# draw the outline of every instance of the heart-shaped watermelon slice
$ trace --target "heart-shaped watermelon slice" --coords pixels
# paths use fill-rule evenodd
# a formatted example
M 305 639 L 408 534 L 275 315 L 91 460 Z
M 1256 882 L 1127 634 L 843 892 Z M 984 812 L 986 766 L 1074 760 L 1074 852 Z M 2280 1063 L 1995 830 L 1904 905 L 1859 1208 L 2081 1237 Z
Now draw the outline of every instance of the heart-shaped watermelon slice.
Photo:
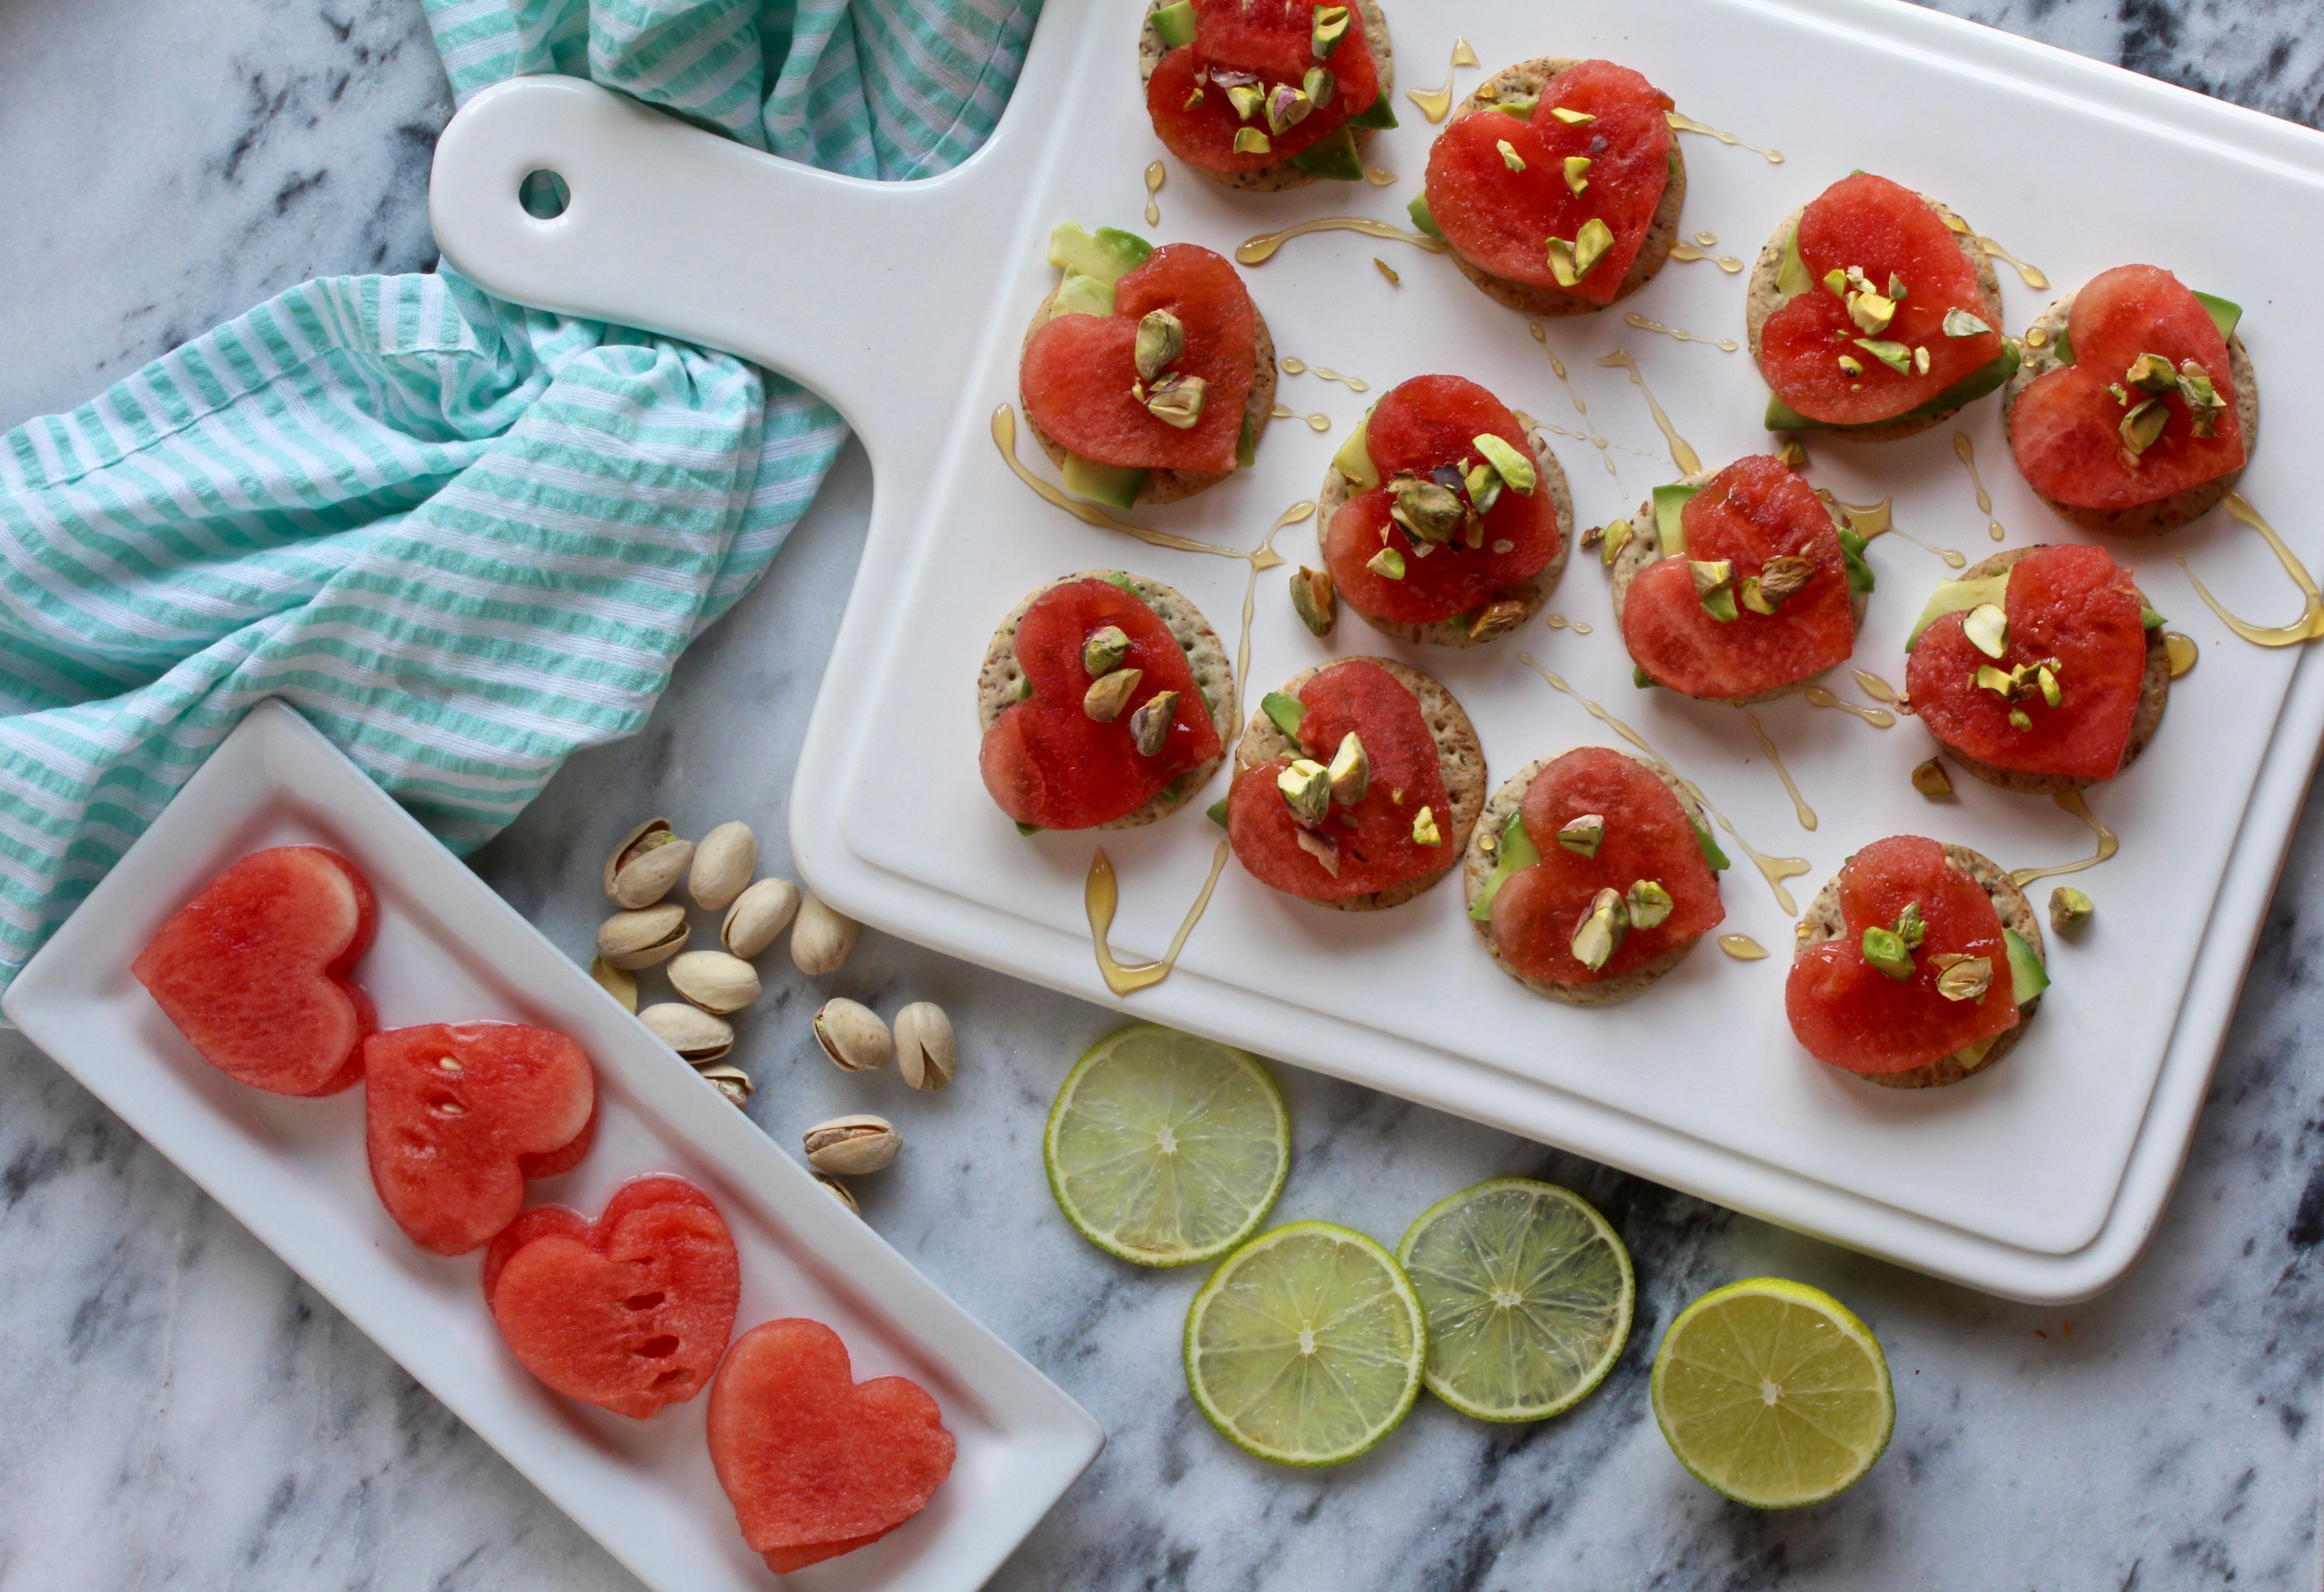
M 762 1322 L 734 1342 L 716 1376 L 708 1412 L 707 1441 L 714 1466 L 747 1544 L 780 1574 L 859 1548 L 897 1528 L 925 1506 L 952 1469 L 956 1445 L 934 1399 L 910 1379 L 892 1376 L 855 1383 L 846 1347 L 831 1329 L 812 1320 L 790 1319 Z
M 1199 169 L 1225 173 L 1258 171 L 1312 149 L 1338 133 L 1351 116 L 1371 106 L 1380 91 L 1360 5 L 1347 5 L 1347 31 L 1325 58 L 1314 55 L 1311 38 L 1318 0 L 1197 0 L 1194 43 L 1168 51 L 1148 80 L 1148 106 L 1157 134 L 1176 157 Z M 1239 115 L 1224 86 L 1213 80 L 1213 72 L 1251 73 L 1262 99 L 1281 85 L 1304 91 L 1308 72 L 1321 66 L 1333 76 L 1331 100 L 1277 131 L 1262 111 L 1246 119 Z M 1238 152 L 1233 147 L 1237 133 L 1249 128 L 1267 136 L 1268 148 Z
M 368 1158 L 374 1185 L 388 1212 L 415 1245 L 440 1255 L 458 1255 L 483 1246 L 519 1217 L 526 1180 L 571 1167 L 593 1134 L 595 1105 L 594 1071 L 580 1046 L 561 1032 L 518 1024 L 482 1022 L 405 1027 L 374 1035 L 364 1045 Z
M 1842 866 L 1839 893 L 1846 926 L 1841 937 L 1802 949 L 1794 962 L 1786 986 L 1786 1009 L 1794 1034 L 1810 1053 L 1826 1063 L 1865 1075 L 1908 1072 L 2015 1027 L 2020 1019 L 1999 913 L 1984 889 L 1947 860 L 1944 848 L 1933 840 L 1906 836 L 1880 840 L 1860 849 Z M 1893 928 L 1908 904 L 1918 907 L 1924 928 L 1909 978 L 1895 980 L 1865 959 L 1861 938 L 1868 928 Z M 1937 984 L 1948 956 L 1987 959 L 1992 980 L 1979 999 L 1948 999 Z
M 1625 641 L 1637 667 L 1655 683 L 1693 697 L 1720 701 L 1746 698 L 1808 680 L 1852 655 L 1854 627 L 1845 560 L 1831 514 L 1801 478 L 1772 456 L 1753 456 L 1724 468 L 1684 505 L 1680 520 L 1686 538 L 1683 557 L 1668 557 L 1640 570 L 1629 583 L 1620 615 Z M 1733 586 L 1762 575 L 1769 560 L 1781 557 L 1805 558 L 1813 568 L 1805 585 L 1765 614 L 1738 604 L 1732 619 L 1719 619 L 1706 609 L 1689 565 L 1726 560 L 1731 566 Z
M 1115 283 L 1115 313 L 1110 317 L 1076 313 L 1057 316 L 1034 331 L 1020 363 L 1020 391 L 1028 414 L 1047 436 L 1073 454 L 1105 465 L 1226 474 L 1233 470 L 1257 355 L 1257 313 L 1232 264 L 1208 249 L 1187 244 L 1164 244 Z M 1175 314 L 1184 328 L 1184 351 L 1162 373 L 1198 378 L 1205 383 L 1202 408 L 1195 425 L 1181 429 L 1155 416 L 1132 389 L 1140 383 L 1134 355 L 1139 321 L 1157 308 Z
M 1644 243 L 1670 178 L 1672 101 L 1632 69 L 1593 59 L 1565 69 L 1546 82 L 1528 119 L 1489 109 L 1472 113 L 1448 125 L 1431 148 L 1425 179 L 1426 199 L 1438 229 L 1462 257 L 1494 277 L 1563 292 L 1601 308 L 1614 301 Z M 1611 243 L 1576 281 L 1561 281 L 1549 259 L 1551 239 L 1574 246 L 1593 220 L 1608 229 Z M 1560 110 L 1588 120 L 1570 123 L 1554 114 Z M 1569 178 L 1567 161 L 1587 161 Z
M 347 859 L 324 847 L 302 845 L 274 848 L 245 856 L 218 875 L 168 921 L 133 963 L 132 971 L 203 1058 L 244 1084 L 288 1096 L 319 1096 L 347 1088 L 362 1075 L 362 1044 L 375 1024 L 371 1000 L 347 975 L 374 939 L 375 900 L 364 875 Z
M 1928 625 L 1914 645 L 1907 665 L 1907 695 L 1919 716 L 1940 742 L 1980 761 L 2021 773 L 2088 780 L 2111 779 L 2120 769 L 2139 705 L 2149 653 L 2141 599 L 2130 573 L 2095 546 L 2061 545 L 2033 548 L 2009 567 L 2002 607 L 2006 621 L 2002 656 L 1995 659 L 1969 640 L 1964 612 L 1947 613 Z M 2059 700 L 2050 703 L 2034 670 L 2050 667 Z M 1998 686 L 1997 675 L 2015 676 L 2006 692 L 1978 684 L 1980 669 L 1990 667 L 1987 683 Z
M 1277 787 L 1277 777 L 1293 761 L 1287 756 L 1238 772 L 1230 797 L 1229 831 L 1234 854 L 1253 877 L 1277 891 L 1323 902 L 1372 894 L 1413 879 L 1442 871 L 1456 860 L 1458 845 L 1436 742 L 1412 692 L 1375 661 L 1358 658 L 1325 667 L 1302 685 L 1296 697 L 1305 709 L 1296 738 L 1305 758 L 1327 764 L 1348 733 L 1356 732 L 1370 763 L 1369 792 L 1355 805 L 1333 805 L 1315 833 L 1329 840 L 1336 872 L 1300 842 L 1301 831 Z M 1423 807 L 1429 809 L 1440 840 L 1431 846 L 1416 838 L 1415 821 Z
M 739 1296 L 739 1262 L 732 1236 L 709 1196 L 680 1178 L 659 1174 L 632 1180 L 617 1190 L 596 1223 L 565 1207 L 543 1206 L 526 1210 L 493 1239 L 485 1257 L 482 1279 L 486 1300 L 507 1345 L 528 1371 L 558 1393 L 634 1418 L 650 1416 L 667 1404 L 688 1401 L 707 1386 L 731 1335 Z
M 2009 424 L 2012 452 L 2029 485 L 2054 502 L 2098 511 L 2137 507 L 2212 481 L 2243 467 L 2246 455 L 2229 352 L 2211 316 L 2191 290 L 2169 271 L 2152 265 L 2126 265 L 2100 273 L 2075 296 L 2067 327 L 2074 363 L 2046 372 L 2015 399 Z M 2193 361 L 2209 382 L 2220 405 L 2201 416 L 2209 435 L 2198 430 L 2198 417 L 2177 386 L 2155 394 L 2130 386 L 2142 355 L 2155 354 L 2173 372 Z M 2135 453 L 2122 433 L 2132 406 L 2153 400 L 2166 413 L 2160 432 Z
M 1876 424 L 1908 414 L 2003 355 L 2004 349 L 1977 270 L 1940 214 L 1918 194 L 1884 177 L 1860 172 L 1840 179 L 1806 206 L 1797 225 L 1796 247 L 1809 285 L 1768 315 L 1759 335 L 1758 356 L 1763 375 L 1778 398 L 1800 416 L 1830 425 Z M 1886 323 L 1863 306 L 1869 326 L 1848 302 L 1858 291 L 1847 276 L 1851 270 L 1886 302 L 1892 282 L 1904 290 Z M 1946 323 L 1955 312 L 1973 317 L 1985 330 L 1970 331 L 1967 321 Z M 1839 291 L 1826 282 L 1835 271 L 1842 274 Z M 1883 353 L 1904 363 L 1901 371 L 1884 360 Z

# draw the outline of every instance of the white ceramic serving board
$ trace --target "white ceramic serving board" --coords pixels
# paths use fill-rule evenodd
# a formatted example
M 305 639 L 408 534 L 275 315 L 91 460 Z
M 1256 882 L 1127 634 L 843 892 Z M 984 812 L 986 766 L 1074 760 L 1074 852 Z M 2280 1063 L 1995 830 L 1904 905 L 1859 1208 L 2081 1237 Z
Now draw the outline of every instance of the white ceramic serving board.
M 356 975 L 376 1001 L 382 1026 L 476 1019 L 536 1022 L 574 1035 L 595 1063 L 599 1106 L 595 1143 L 572 1174 L 530 1184 L 529 1203 L 565 1202 L 595 1215 L 621 1182 L 651 1172 L 677 1172 L 715 1197 L 738 1244 L 742 1284 L 737 1332 L 777 1316 L 807 1315 L 831 1325 L 848 1345 L 856 1377 L 905 1374 L 931 1391 L 959 1445 L 954 1472 L 924 1512 L 881 1543 L 792 1578 L 797 1586 L 875 1592 L 965 1592 L 982 1584 L 1099 1450 L 1103 1433 L 1079 1406 L 950 1300 L 650 1033 L 295 713 L 269 702 L 247 717 L 12 985 L 0 1007 L 31 1038 L 212 1195 L 656 1592 L 764 1592 L 778 1581 L 743 1542 L 705 1447 L 706 1396 L 639 1422 L 565 1400 L 537 1383 L 505 1349 L 481 1294 L 481 1255 L 440 1258 L 411 1246 L 382 1209 L 367 1175 L 361 1087 L 317 1101 L 272 1096 L 238 1085 L 200 1059 L 129 973 L 130 962 L 166 918 L 235 858 L 272 844 L 332 845 L 360 865 L 380 900 L 379 933 Z
M 793 853 L 817 890 L 867 922 L 974 961 L 1104 1002 L 1082 907 L 1091 835 L 1018 836 L 978 785 L 973 683 L 991 628 L 1031 586 L 1076 569 L 1127 566 L 1176 584 L 1231 637 L 1246 567 L 1090 529 L 1038 500 L 1006 472 L 987 431 L 994 406 L 1013 401 L 1019 336 L 1056 273 L 1042 260 L 1050 225 L 1067 219 L 1229 250 L 1253 233 L 1348 210 L 1401 223 L 1434 134 L 1400 90 L 1441 85 L 1457 31 L 1491 69 L 1533 55 L 1606 55 L 1642 69 L 1692 116 L 1787 152 L 1784 163 L 1690 136 L 1684 229 L 1747 261 L 1787 212 L 1859 165 L 1941 197 L 2068 289 L 2122 262 L 2158 258 L 2194 285 L 2241 301 L 2268 409 L 2246 492 L 2312 557 L 2301 455 L 2324 421 L 2305 372 L 2324 362 L 2324 323 L 2304 297 L 2324 240 L 2324 136 L 1892 0 L 1393 1 L 1400 126 L 1370 146 L 1394 186 L 1323 184 L 1278 197 L 1229 193 L 1168 161 L 1158 228 L 1141 225 L 1142 169 L 1159 154 L 1135 79 L 1136 0 L 1052 0 L 1000 130 L 975 159 L 936 180 L 882 187 L 761 156 L 576 81 L 520 80 L 478 96 L 438 145 L 433 218 L 448 258 L 488 288 L 522 301 L 653 328 L 745 354 L 827 395 L 865 437 L 878 486 L 868 549 L 809 732 L 793 805 Z M 1724 886 L 1729 923 L 1777 953 L 1746 964 L 1705 946 L 1645 998 L 1612 1009 L 1572 1010 L 1533 997 L 1488 962 L 1451 881 L 1398 911 L 1343 916 L 1275 896 L 1231 868 L 1174 977 L 1123 1008 L 1568 1147 L 1742 1210 L 2001 1294 L 2062 1302 L 2107 1287 L 2136 1258 L 2173 1182 L 2324 728 L 2324 680 L 2300 655 L 2230 639 L 2171 561 L 2183 553 L 2227 604 L 2271 621 L 2290 617 L 2292 588 L 2254 536 L 2218 516 L 2163 540 L 2115 544 L 2159 607 L 2205 646 L 2150 753 L 2092 802 L 2124 841 L 2119 858 L 2076 879 L 2099 904 L 2088 934 L 2052 949 L 2055 983 L 2027 1040 L 1993 1072 L 1942 1091 L 1883 1091 L 1812 1063 L 1788 1034 L 1781 999 L 1792 923 L 1740 854 Z M 1279 570 L 1261 578 L 1246 702 L 1323 656 L 1388 652 L 1436 671 L 1476 719 L 1495 781 L 1535 757 L 1609 737 L 1518 660 L 1526 649 L 1638 727 L 1765 851 L 1811 858 L 1803 903 L 1856 845 L 1892 833 L 1928 833 L 2022 867 L 2087 854 L 2088 832 L 2052 805 L 1977 785 L 1932 805 L 1906 779 L 1932 747 L 1914 722 L 1884 732 L 1794 698 L 1759 711 L 1821 823 L 1806 833 L 1738 713 L 1633 687 L 1598 566 L 1579 557 L 1550 604 L 1595 633 L 1543 629 L 1462 655 L 1404 649 L 1348 615 L 1323 646 L 1298 627 Z M 1587 430 L 1526 324 L 1418 249 L 1342 233 L 1304 236 L 1244 275 L 1282 353 L 1387 386 L 1424 372 L 1458 371 L 1549 424 Z M 1750 358 L 1626 326 L 1623 310 L 1712 337 L 1742 336 L 1743 278 L 1676 262 L 1618 310 L 1545 327 L 1610 451 L 1555 437 L 1585 526 L 1627 512 L 1676 472 L 1638 391 L 1598 357 L 1628 347 L 1679 428 L 1712 467 L 1770 446 Z M 1335 422 L 1330 437 L 1277 420 L 1250 472 L 1141 522 L 1240 548 L 1321 482 L 1332 447 L 1370 400 L 1308 374 L 1283 380 L 1283 401 Z M 1994 549 L 1947 428 L 1883 447 L 1810 439 L 1814 481 L 1858 503 L 1893 493 L 1903 528 L 1979 559 Z M 1157 954 L 1193 897 L 1220 833 L 1200 815 L 1225 779 L 1167 824 L 1103 838 L 1124 883 L 1118 953 Z M 1873 544 L 1879 582 L 1855 662 L 1901 682 L 1904 637 L 1942 566 L 1895 536 Z M 1962 416 L 2013 546 L 2072 536 L 2023 488 L 1991 400 Z M 516 189 L 536 166 L 562 172 L 574 197 L 558 220 L 526 216 Z M 2002 270 L 2011 326 L 2024 327 L 2051 299 Z M 1294 560 L 1319 561 L 1305 525 L 1281 538 Z

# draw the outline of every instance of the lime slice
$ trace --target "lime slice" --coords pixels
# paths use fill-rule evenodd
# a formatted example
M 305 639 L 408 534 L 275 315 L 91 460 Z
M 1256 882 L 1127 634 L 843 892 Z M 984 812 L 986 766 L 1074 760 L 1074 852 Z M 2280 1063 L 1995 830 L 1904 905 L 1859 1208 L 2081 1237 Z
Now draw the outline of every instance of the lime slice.
M 1676 1318 L 1663 1339 L 1651 1376 L 1652 1403 L 1663 1432 L 1682 1464 L 1700 1480 L 1734 1501 L 1766 1509 L 1824 1502 L 1855 1484 L 1881 1456 L 1894 1431 L 1895 1398 L 1886 1358 L 1871 1331 L 1839 1302 L 1817 1289 L 1781 1279 L 1759 1278 L 1729 1284 L 1699 1299 Z
M 1392 1255 L 1364 1234 L 1326 1223 L 1304 1221 L 1272 1229 L 1248 1243 L 1222 1263 L 1192 1302 L 1185 1331 L 1185 1356 L 1190 1390 L 1205 1416 L 1231 1441 L 1259 1458 L 1286 1465 L 1314 1467 L 1342 1463 L 1367 1452 L 1402 1420 L 1419 1393 L 1425 1353 L 1425 1331 L 1420 1302 Z
M 1063 1214 L 1084 1238 L 1114 1256 L 1142 1265 L 1178 1265 L 1215 1259 L 1256 1231 L 1284 1184 L 1290 1154 L 1288 1117 L 1276 1084 L 1254 1058 L 1240 1051 L 1160 1026 L 1141 1024 L 1110 1034 L 1086 1054 L 1065 1081 L 1048 1118 L 1043 1150 L 1051 1188 Z
M 1423 1213 L 1406 1234 L 1397 1253 L 1425 1310 L 1427 1326 L 1426 1385 L 1438 1398 L 1471 1417 L 1500 1422 L 1540 1420 L 1569 1409 L 1598 1386 L 1623 1351 L 1631 1325 L 1636 1291 L 1630 1260 L 1621 1240 L 1594 1208 L 1571 1191 L 1533 1180 L 1508 1179 L 1484 1182 L 1443 1200 Z

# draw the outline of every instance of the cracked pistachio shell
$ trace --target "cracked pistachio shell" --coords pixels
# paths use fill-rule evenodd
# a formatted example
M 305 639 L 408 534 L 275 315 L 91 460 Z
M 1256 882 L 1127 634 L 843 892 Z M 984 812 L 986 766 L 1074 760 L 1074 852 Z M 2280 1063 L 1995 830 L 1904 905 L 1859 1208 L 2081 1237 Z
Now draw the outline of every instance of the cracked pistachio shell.
M 697 1066 L 720 1060 L 731 1053 L 736 1037 L 733 1026 L 721 1017 L 683 1002 L 666 1002 L 647 1007 L 638 1014 L 641 1023 L 683 1059 Z
M 817 1171 L 811 1173 L 816 1182 L 832 1194 L 835 1200 L 854 1215 L 861 1217 L 861 1209 L 854 1196 L 844 1182 L 827 1173 Z
M 698 1075 L 715 1089 L 738 1109 L 743 1108 L 755 1090 L 749 1075 L 738 1067 L 724 1063 L 700 1066 L 696 1069 Z
M 1185 344 L 1183 322 L 1168 309 L 1156 309 L 1144 316 L 1139 323 L 1134 343 L 1134 365 L 1140 381 L 1152 382 L 1183 355 Z
M 859 925 L 836 912 L 809 892 L 801 897 L 790 937 L 790 954 L 799 971 L 809 976 L 826 975 L 839 971 L 851 956 L 862 931 Z
M 899 1075 L 908 1087 L 930 1092 L 943 1088 L 954 1079 L 956 1067 L 956 1044 L 953 1027 L 947 1015 L 936 1004 L 925 1001 L 909 1004 L 898 1013 L 893 1027 L 895 1055 Z
M 676 954 L 687 943 L 691 933 L 683 906 L 672 902 L 615 914 L 602 924 L 596 936 L 597 952 L 611 968 L 631 972 L 662 962 Z
M 814 1031 L 818 1043 L 837 1066 L 849 1072 L 874 1070 L 886 1066 L 894 1055 L 894 1040 L 888 1026 L 871 1008 L 851 999 L 837 998 L 825 1002 L 814 1017 Z
M 686 873 L 695 855 L 695 845 L 677 836 L 667 818 L 655 817 L 633 829 L 608 855 L 602 871 L 602 881 L 606 897 L 625 909 L 641 909 L 660 901 Z
M 761 980 L 751 963 L 723 951 L 694 951 L 682 953 L 670 962 L 667 971 L 669 982 L 681 997 L 707 1012 L 723 1015 L 737 1011 L 754 1002 L 761 995 Z
M 798 888 L 787 879 L 768 877 L 751 885 L 732 902 L 721 927 L 721 943 L 729 953 L 751 961 L 766 952 L 797 915 L 801 899 Z
M 888 1120 L 872 1115 L 851 1115 L 833 1118 L 809 1128 L 802 1136 L 808 1164 L 817 1172 L 842 1176 L 860 1175 L 880 1171 L 892 1163 L 901 1145 L 900 1136 Z
M 687 878 L 687 889 L 699 907 L 717 912 L 727 907 L 751 881 L 758 858 L 755 834 L 748 824 L 735 820 L 712 829 L 696 845 Z

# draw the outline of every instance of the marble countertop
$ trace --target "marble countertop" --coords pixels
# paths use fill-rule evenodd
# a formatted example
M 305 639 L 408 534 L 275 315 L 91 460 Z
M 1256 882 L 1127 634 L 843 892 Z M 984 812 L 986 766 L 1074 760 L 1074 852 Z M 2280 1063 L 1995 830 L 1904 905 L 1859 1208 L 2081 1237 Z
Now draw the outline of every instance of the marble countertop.
M 936 998 L 962 1033 L 960 1081 L 925 1100 L 838 1074 L 815 1049 L 804 1019 L 825 991 L 784 967 L 744 1030 L 754 1119 L 784 1143 L 810 1121 L 869 1106 L 896 1117 L 911 1147 L 862 1192 L 867 1219 L 1093 1412 L 1111 1435 L 1103 1456 L 993 1582 L 1012 1588 L 2089 1587 L 2317 1587 L 2324 1307 L 2324 803 L 2310 803 L 2179 1188 L 2146 1260 L 2110 1294 L 2065 1311 L 2007 1305 L 1846 1253 L 1596 1165 L 1318 1076 L 1280 1069 L 1296 1125 L 1295 1167 L 1275 1218 L 1329 1217 L 1389 1237 L 1441 1193 L 1496 1174 L 1541 1175 L 1582 1189 L 1616 1222 L 1637 1258 L 1639 1318 L 1626 1357 L 1597 1396 L 1557 1422 L 1496 1430 L 1424 1399 L 1400 1434 L 1362 1462 L 1319 1475 L 1274 1470 L 1220 1441 L 1185 1396 L 1176 1344 L 1196 1276 L 1123 1267 L 1074 1238 L 1051 1206 L 1037 1149 L 1042 1113 L 1070 1062 L 1118 1017 L 872 934 L 829 989 L 881 1005 Z M 227 1216 L 51 1064 L 12 1035 L 0 1039 L 0 1589 L 351 1588 L 593 1592 L 637 1583 Z M 427 162 L 449 101 L 413 0 L 11 0 L 0 12 L 0 425 L 72 404 L 178 342 L 310 274 L 428 267 Z M 869 469 L 853 447 L 767 578 L 691 652 L 645 734 L 575 760 L 476 869 L 562 943 L 587 943 L 600 851 L 636 815 L 664 811 L 695 832 L 733 815 L 752 822 L 779 867 L 790 768 L 866 521 Z M 1895 1443 L 1865 1483 L 1834 1504 L 1787 1515 L 1729 1507 L 1679 1470 L 1646 1410 L 1645 1371 L 1664 1324 L 1703 1289 L 1764 1272 L 1831 1288 L 1879 1332 L 1899 1384 Z M 2324 38 L 2311 0 L 1945 0 L 1945 8 L 2290 117 L 2324 125 Z

